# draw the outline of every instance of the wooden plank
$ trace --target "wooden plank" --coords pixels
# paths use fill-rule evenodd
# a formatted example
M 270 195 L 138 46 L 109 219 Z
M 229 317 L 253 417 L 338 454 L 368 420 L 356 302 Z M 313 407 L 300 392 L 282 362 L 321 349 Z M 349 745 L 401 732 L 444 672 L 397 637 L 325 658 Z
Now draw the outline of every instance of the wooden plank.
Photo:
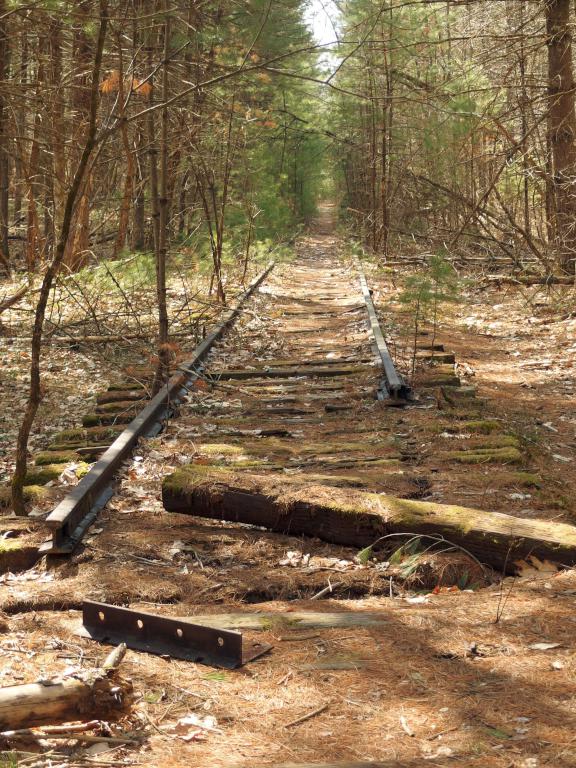
M 325 366 L 304 366 L 296 368 L 263 368 L 245 369 L 211 370 L 207 380 L 223 380 L 261 378 L 259 379 L 274 378 L 315 377 L 333 377 L 362 374 L 375 371 L 375 367 L 368 365 L 349 365 L 339 367 Z
M 93 518 L 93 508 L 102 498 L 119 468 L 136 445 L 140 437 L 149 434 L 166 416 L 185 393 L 185 386 L 197 375 L 178 371 L 160 391 L 126 427 L 89 471 L 48 516 L 45 522 L 53 532 L 52 552 L 71 552 Z M 183 367 L 194 370 L 200 365 L 214 344 L 224 333 L 237 316 L 242 305 L 266 277 L 274 266 L 273 261 L 250 285 L 212 331 L 195 349 L 191 358 Z
M 259 525 L 284 534 L 314 536 L 328 542 L 360 548 L 372 545 L 377 539 L 394 534 L 441 536 L 448 542 L 464 548 L 482 562 L 509 573 L 516 572 L 515 561 L 532 555 L 566 565 L 576 565 L 576 526 L 544 520 L 524 519 L 501 513 L 457 506 L 411 500 L 353 490 L 344 491 L 330 486 L 303 483 L 299 486 L 287 485 L 282 475 L 264 475 L 238 474 L 216 467 L 190 465 L 165 478 L 163 485 L 163 502 L 166 510 L 208 518 Z

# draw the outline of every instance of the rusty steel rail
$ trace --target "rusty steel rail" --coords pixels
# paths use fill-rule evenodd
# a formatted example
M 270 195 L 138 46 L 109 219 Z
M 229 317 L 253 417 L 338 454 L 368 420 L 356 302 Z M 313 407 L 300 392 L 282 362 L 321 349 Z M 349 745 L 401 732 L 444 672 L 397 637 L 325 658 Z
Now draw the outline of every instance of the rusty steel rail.
M 78 634 L 105 643 L 116 645 L 123 643 L 129 648 L 154 654 L 166 656 L 228 669 L 235 669 L 268 652 L 272 646 L 266 643 L 248 641 L 239 631 L 214 627 L 194 623 L 187 619 L 177 619 L 87 600 L 83 604 L 83 624 Z
M 127 426 L 89 471 L 52 511 L 45 521 L 52 532 L 52 541 L 41 547 L 41 554 L 67 554 L 73 551 L 101 510 L 113 494 L 111 485 L 119 468 L 136 445 L 140 437 L 156 434 L 161 428 L 163 421 L 169 416 L 187 393 L 187 386 L 198 377 L 202 362 L 212 347 L 222 336 L 237 317 L 243 304 L 266 278 L 274 266 L 274 262 L 270 262 L 266 269 L 256 277 L 246 290 L 239 296 L 234 307 L 226 312 L 220 322 L 195 349 L 192 356 L 182 367 L 188 370 L 182 370 L 172 376 L 166 384 Z
M 378 318 L 364 272 L 359 261 L 355 263 L 359 274 L 360 285 L 368 315 L 368 321 L 374 344 L 382 365 L 384 376 L 381 389 L 379 391 L 379 399 L 385 399 L 389 398 L 400 403 L 410 397 L 411 389 L 401 375 L 397 372 L 382 332 Z

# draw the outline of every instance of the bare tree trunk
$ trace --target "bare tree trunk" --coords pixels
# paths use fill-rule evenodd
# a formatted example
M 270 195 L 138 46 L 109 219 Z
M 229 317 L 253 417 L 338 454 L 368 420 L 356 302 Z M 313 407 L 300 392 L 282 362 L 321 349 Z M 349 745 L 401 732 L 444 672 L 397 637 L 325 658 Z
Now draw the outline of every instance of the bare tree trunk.
M 168 332 L 169 326 L 166 298 L 166 267 L 168 236 L 168 125 L 169 116 L 166 102 L 168 97 L 169 77 L 170 15 L 166 13 L 163 33 L 164 37 L 164 54 L 162 90 L 161 136 L 160 172 L 158 176 L 153 114 L 149 114 L 149 141 L 151 149 L 151 182 L 153 215 L 157 223 L 155 229 L 156 285 L 158 312 L 158 361 L 154 384 L 154 392 L 158 391 L 168 376 L 169 366 Z M 166 9 L 166 2 L 162 5 Z
M 26 514 L 23 492 L 27 469 L 28 440 L 42 396 L 40 363 L 45 315 L 49 296 L 54 281 L 63 262 L 68 241 L 70 237 L 74 207 L 83 182 L 93 152 L 96 146 L 97 140 L 98 89 L 104 45 L 108 22 L 108 0 L 100 0 L 100 23 L 92 73 L 89 119 L 83 150 L 72 182 L 66 198 L 62 225 L 52 261 L 49 265 L 43 279 L 35 312 L 31 349 L 30 383 L 28 397 L 17 439 L 15 471 L 12 480 L 12 503 L 14 512 L 21 516 Z
M 14 192 L 13 209 L 13 221 L 18 223 L 21 215 L 23 196 L 23 189 L 22 180 L 25 176 L 23 168 L 23 157 L 18 147 L 18 143 L 26 133 L 26 122 L 27 106 L 25 100 L 21 100 L 15 106 L 14 111 L 15 137 L 16 150 L 14 160 L 14 165 L 15 177 L 13 183 Z M 28 35 L 25 29 L 23 30 L 20 39 L 20 54 L 19 77 L 19 85 L 24 92 L 28 83 L 28 60 L 29 56 Z
M 142 149 L 144 145 L 144 132 L 139 128 L 137 133 L 137 137 L 135 143 L 135 164 L 137 180 L 134 202 L 133 215 L 132 244 L 133 251 L 143 251 L 145 248 L 146 235 L 145 237 L 145 202 L 144 189 L 146 180 L 143 165 L 143 154 Z
M 38 202 L 42 193 L 40 161 L 41 157 L 41 134 L 43 130 L 41 110 L 38 108 L 35 115 L 32 139 L 27 167 L 24 169 L 27 183 L 27 233 L 26 256 L 27 268 L 29 272 L 34 272 L 37 268 L 39 259 L 44 251 L 44 240 L 41 235 L 38 212 Z M 43 92 L 45 88 L 45 69 L 44 58 L 46 50 L 46 37 L 40 33 L 38 41 L 38 63 L 36 79 L 36 96 L 37 104 L 41 103 Z
M 9 165 L 7 123 L 8 115 L 4 100 L 3 85 L 7 77 L 9 46 L 7 33 L 6 4 L 5 0 L 0 0 L 0 264 L 10 273 L 8 232 L 9 224 L 9 212 L 8 208 L 9 192 Z
M 545 0 L 548 56 L 549 132 L 554 168 L 553 180 L 556 203 L 556 239 L 559 250 L 561 268 L 573 274 L 576 255 L 576 198 L 573 187 L 576 182 L 576 116 L 572 62 L 572 36 L 570 22 L 571 0 Z
M 73 99 L 74 123 L 77 127 L 73 132 L 72 162 L 78 154 L 75 148 L 81 146 L 81 137 L 86 132 L 90 117 L 90 85 L 88 72 L 93 55 L 92 39 L 85 28 L 92 18 L 93 0 L 80 0 L 75 4 L 74 19 L 76 27 L 74 34 L 73 49 L 74 63 L 79 71 L 76 76 Z M 73 272 L 86 264 L 89 244 L 89 222 L 91 203 L 91 176 L 92 170 L 89 163 L 85 171 L 83 184 L 79 191 L 80 199 L 71 227 L 71 236 L 68 240 L 64 262 Z
M 134 196 L 134 158 L 130 142 L 127 124 L 124 120 L 124 106 L 126 96 L 124 92 L 124 71 L 122 49 L 122 34 L 117 34 L 117 42 L 119 53 L 119 77 L 118 94 L 119 114 L 122 121 L 120 128 L 122 144 L 126 159 L 126 173 L 123 193 L 120 210 L 117 238 L 114 245 L 114 255 L 116 256 L 125 246 L 128 230 L 131 208 Z M 131 76 L 127 81 L 131 83 Z M 128 89 L 132 88 L 129 83 Z
M 52 196 L 53 240 L 55 241 L 58 233 L 61 229 L 63 211 L 66 193 L 66 161 L 64 148 L 66 143 L 65 99 L 61 90 L 61 85 L 63 72 L 62 51 L 62 20 L 57 17 L 52 17 L 50 21 L 50 85 L 53 90 L 52 113 L 52 139 L 51 143 L 52 161 Z

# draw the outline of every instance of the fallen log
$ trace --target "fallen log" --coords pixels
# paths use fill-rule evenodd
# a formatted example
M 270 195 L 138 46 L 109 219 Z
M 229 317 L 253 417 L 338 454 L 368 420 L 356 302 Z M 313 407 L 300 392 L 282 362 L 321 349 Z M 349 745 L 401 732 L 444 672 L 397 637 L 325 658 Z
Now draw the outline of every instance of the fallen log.
M 490 283 L 503 284 L 514 284 L 526 286 L 541 285 L 565 285 L 570 286 L 575 284 L 575 277 L 570 275 L 550 275 L 528 276 L 519 276 L 491 275 L 487 277 Z
M 4 299 L 0 302 L 0 314 L 7 310 L 18 303 L 28 292 L 30 287 L 29 285 L 24 285 L 19 289 L 11 296 Z
M 118 678 L 116 673 L 126 651 L 126 645 L 121 645 L 114 649 L 108 656 L 101 667 L 73 677 L 7 687 L 0 689 L 0 731 L 13 730 L 32 726 L 59 723 L 81 719 L 87 714 L 92 717 L 96 715 L 105 716 L 115 711 L 123 710 L 131 701 L 132 686 L 130 681 Z
M 533 555 L 542 560 L 551 560 L 564 565 L 576 564 L 576 527 L 550 521 L 518 518 L 501 513 L 450 505 L 404 499 L 378 494 L 311 484 L 288 485 L 284 476 L 235 473 L 217 467 L 193 464 L 180 469 L 164 479 L 162 490 L 163 503 L 167 511 L 263 526 L 273 531 L 293 535 L 309 535 L 337 544 L 363 548 L 390 534 L 430 535 L 443 537 L 452 544 L 462 547 L 481 561 L 501 571 L 516 573 L 515 562 Z

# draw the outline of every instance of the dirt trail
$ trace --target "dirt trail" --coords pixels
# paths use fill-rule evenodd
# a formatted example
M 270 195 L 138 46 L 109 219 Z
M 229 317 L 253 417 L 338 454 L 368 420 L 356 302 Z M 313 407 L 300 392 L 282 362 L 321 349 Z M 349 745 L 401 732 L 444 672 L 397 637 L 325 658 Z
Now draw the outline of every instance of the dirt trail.
M 354 549 L 164 512 L 159 491 L 163 476 L 189 461 L 284 473 L 287 483 L 319 478 L 324 484 L 377 490 L 413 498 L 434 493 L 434 455 L 423 447 L 423 434 L 441 436 L 448 420 L 462 423 L 462 413 L 432 412 L 433 395 L 408 412 L 385 407 L 374 398 L 380 376 L 366 328 L 366 317 L 353 266 L 347 264 L 327 209 L 316 231 L 299 242 L 295 261 L 278 267 L 240 321 L 210 357 L 204 376 L 162 436 L 145 441 L 119 483 L 119 490 L 73 558 L 7 578 L 0 585 L 0 607 L 8 614 L 9 634 L 0 635 L 0 653 L 5 663 L 1 683 L 8 684 L 93 663 L 107 651 L 76 635 L 82 598 L 112 602 L 176 617 L 211 619 L 220 626 L 245 627 L 248 638 L 273 644 L 272 652 L 239 670 L 221 673 L 196 664 L 130 652 L 124 666 L 136 689 L 138 702 L 119 728 L 146 736 L 141 749 L 117 749 L 105 757 L 113 765 L 185 766 L 192 764 L 247 766 L 377 760 L 392 768 L 430 765 L 534 768 L 541 765 L 573 766 L 576 762 L 574 702 L 573 605 L 576 583 L 573 573 L 539 573 L 475 591 L 429 593 L 448 568 L 441 556 L 412 571 L 405 564 L 357 563 Z M 177 722 L 191 713 L 217 718 L 216 728 L 186 742 L 187 730 Z M 469 434 L 463 439 L 477 443 L 487 436 Z M 496 466 L 492 473 L 510 473 L 510 466 Z

